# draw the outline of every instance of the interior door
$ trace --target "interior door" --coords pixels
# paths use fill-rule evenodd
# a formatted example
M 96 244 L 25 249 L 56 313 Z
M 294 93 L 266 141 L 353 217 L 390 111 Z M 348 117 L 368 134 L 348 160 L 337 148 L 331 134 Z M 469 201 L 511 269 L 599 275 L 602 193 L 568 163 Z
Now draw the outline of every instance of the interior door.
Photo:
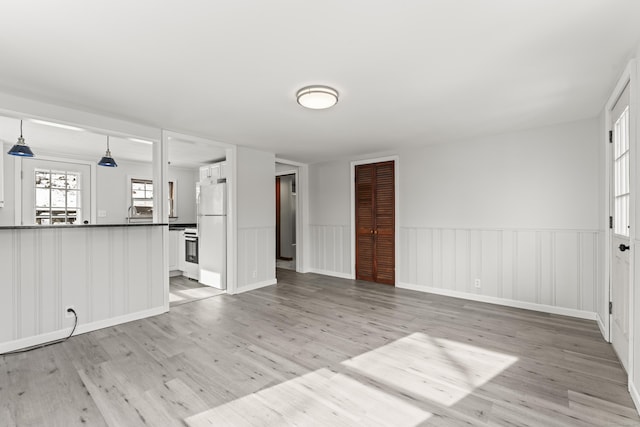
M 611 339 L 613 347 L 625 369 L 627 369 L 629 353 L 629 331 L 630 245 L 629 215 L 630 199 L 629 105 L 629 86 L 627 85 L 611 112 L 612 122 L 612 173 L 612 206 L 613 220 L 611 258 L 611 312 L 610 317 Z
M 395 285 L 395 188 L 394 161 L 375 163 L 356 166 L 355 174 L 356 244 L 356 279 Z
M 22 169 L 22 212 L 21 219 L 23 225 L 81 224 L 91 219 L 91 204 L 90 200 L 91 178 L 90 166 L 86 164 L 34 158 L 32 159 L 21 159 Z

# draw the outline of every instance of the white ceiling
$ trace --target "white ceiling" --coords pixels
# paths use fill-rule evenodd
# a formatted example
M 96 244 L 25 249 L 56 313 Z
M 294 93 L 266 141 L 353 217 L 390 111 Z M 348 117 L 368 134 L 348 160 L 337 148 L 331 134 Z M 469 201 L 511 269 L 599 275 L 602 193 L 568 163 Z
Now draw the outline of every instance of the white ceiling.
M 640 1 L 634 0 L 386 0 L 330 0 L 314 2 L 297 0 L 193 1 L 122 0 L 74 1 L 4 1 L 0 6 L 1 91 L 132 120 L 140 123 L 275 152 L 279 157 L 308 162 L 387 150 L 394 147 L 425 145 L 594 117 L 601 110 L 613 84 L 640 40 Z M 295 102 L 295 91 L 309 84 L 330 85 L 341 93 L 336 107 L 322 111 L 305 110 Z

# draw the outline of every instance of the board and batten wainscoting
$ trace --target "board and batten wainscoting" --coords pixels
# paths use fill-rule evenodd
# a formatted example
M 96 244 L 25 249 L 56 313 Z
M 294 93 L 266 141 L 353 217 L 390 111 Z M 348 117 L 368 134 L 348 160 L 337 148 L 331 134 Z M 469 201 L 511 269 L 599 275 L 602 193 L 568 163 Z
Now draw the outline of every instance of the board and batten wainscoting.
M 310 225 L 311 257 L 311 272 L 321 274 L 348 279 L 352 278 L 350 238 L 351 229 L 349 225 Z
M 67 336 L 71 331 L 74 319 L 66 315 L 66 308 L 73 307 L 78 316 L 78 326 L 75 333 L 81 333 L 151 316 L 168 311 L 168 291 L 165 287 L 163 263 L 163 224 L 134 225 L 39 226 L 27 227 L 0 227 L 0 271 L 2 275 L 0 290 L 0 353 L 43 343 Z
M 565 315 L 596 320 L 596 312 L 602 298 L 597 293 L 602 257 L 602 232 L 595 230 L 575 230 L 453 229 L 401 227 L 398 287 Z M 476 288 L 476 279 L 481 280 Z
M 275 269 L 275 226 L 269 226 L 265 227 L 254 227 L 238 228 L 237 235 L 238 267 L 238 279 L 237 293 L 244 292 L 266 286 L 276 284 Z

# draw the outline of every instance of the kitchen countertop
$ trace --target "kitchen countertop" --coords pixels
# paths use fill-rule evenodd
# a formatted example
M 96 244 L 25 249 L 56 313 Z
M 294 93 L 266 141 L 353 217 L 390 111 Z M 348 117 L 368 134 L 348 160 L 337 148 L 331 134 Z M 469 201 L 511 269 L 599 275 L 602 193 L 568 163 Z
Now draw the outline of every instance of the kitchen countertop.
M 124 224 L 91 224 L 69 225 L 32 225 L 4 226 L 0 226 L 0 230 L 27 229 L 66 229 L 89 228 L 116 227 L 135 227 L 158 226 L 166 226 L 170 224 L 164 223 L 134 223 L 128 224 Z
M 197 224 L 195 223 L 170 223 L 169 226 L 169 230 L 183 230 L 187 228 L 197 228 Z

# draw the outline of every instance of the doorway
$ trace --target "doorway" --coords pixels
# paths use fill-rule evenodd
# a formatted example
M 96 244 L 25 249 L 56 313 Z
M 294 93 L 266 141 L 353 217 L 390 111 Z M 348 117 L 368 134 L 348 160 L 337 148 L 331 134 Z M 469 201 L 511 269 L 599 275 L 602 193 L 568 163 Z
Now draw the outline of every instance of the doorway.
M 296 180 L 295 173 L 276 176 L 275 183 L 276 205 L 276 267 L 283 268 L 296 271 L 296 207 L 297 203 Z
M 356 279 L 391 285 L 395 285 L 395 242 L 396 238 L 395 225 L 396 196 L 395 189 L 395 161 L 384 161 L 376 163 L 361 164 L 355 166 L 355 204 L 354 208 L 355 224 L 355 275 Z
M 610 138 L 612 152 L 610 169 L 612 174 L 610 181 L 612 183 L 610 206 L 612 214 L 611 249 L 610 332 L 612 345 L 624 368 L 628 371 L 629 353 L 629 316 L 630 276 L 630 176 L 632 176 L 630 169 L 629 106 L 629 85 L 628 83 L 610 112 L 611 121 L 610 126 L 611 131 Z

